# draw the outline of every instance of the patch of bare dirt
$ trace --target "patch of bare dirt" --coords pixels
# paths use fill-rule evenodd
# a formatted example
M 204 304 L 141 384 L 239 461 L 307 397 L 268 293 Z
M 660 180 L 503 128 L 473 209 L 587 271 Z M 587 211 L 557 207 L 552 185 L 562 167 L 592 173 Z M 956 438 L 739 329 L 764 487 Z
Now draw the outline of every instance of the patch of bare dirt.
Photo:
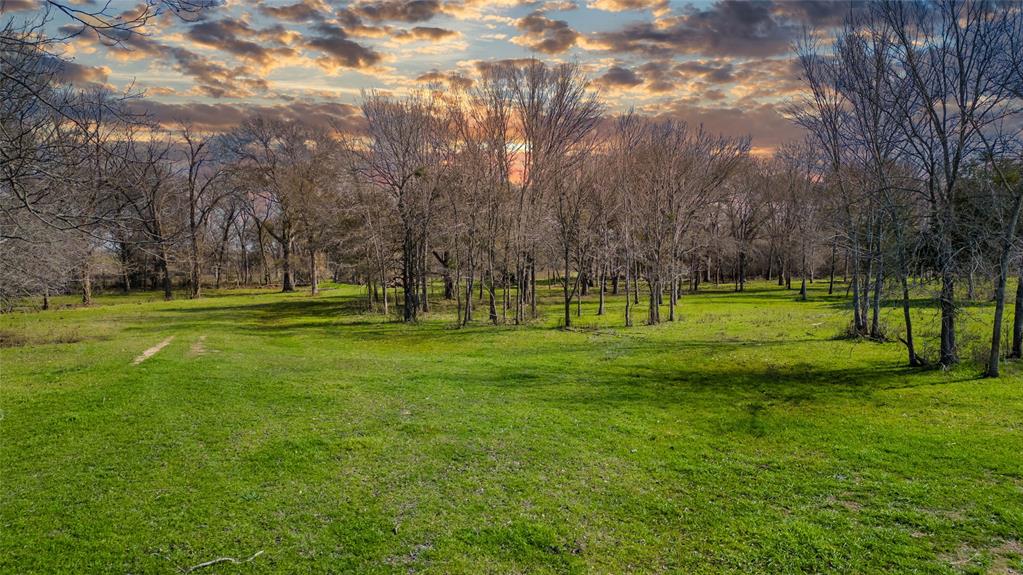
M 169 344 L 173 340 L 175 336 L 169 336 L 164 340 L 146 350 L 133 360 L 133 365 L 137 365 L 156 354 Z

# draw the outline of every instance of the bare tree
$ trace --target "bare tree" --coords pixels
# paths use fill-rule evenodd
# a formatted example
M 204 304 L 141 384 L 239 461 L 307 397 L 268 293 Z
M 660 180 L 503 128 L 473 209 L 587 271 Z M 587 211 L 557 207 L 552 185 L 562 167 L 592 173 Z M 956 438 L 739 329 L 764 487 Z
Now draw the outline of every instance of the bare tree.
M 193 128 L 184 124 L 179 131 L 179 136 L 184 144 L 185 181 L 188 205 L 188 228 L 190 271 L 189 280 L 190 297 L 195 298 L 201 296 L 202 270 L 202 256 L 200 252 L 200 244 L 203 230 L 212 212 L 231 191 L 224 184 L 224 166 L 213 153 L 211 147 L 214 142 L 213 136 L 197 134 Z M 230 220 L 225 227 L 230 228 Z
M 401 250 L 402 284 L 404 291 L 403 319 L 407 322 L 415 322 L 425 302 L 419 290 L 425 291 L 426 241 L 435 199 L 446 166 L 448 127 L 435 96 L 431 93 L 415 92 L 402 99 L 394 99 L 375 93 L 364 95 L 362 110 L 366 121 L 368 138 L 366 142 L 348 141 L 348 150 L 360 159 L 357 165 L 366 179 L 386 192 L 402 228 Z
M 602 105 L 578 66 L 574 64 L 549 65 L 532 58 L 522 66 L 515 68 L 511 80 L 521 153 L 522 179 L 516 204 L 513 210 L 515 216 L 512 241 L 515 247 L 515 277 L 519 279 L 515 318 L 517 323 L 524 318 L 524 305 L 528 296 L 531 317 L 536 317 L 536 269 L 539 245 L 543 235 L 542 218 L 530 217 L 540 210 L 549 191 L 574 168 L 573 154 L 587 139 L 596 127 L 602 112 Z

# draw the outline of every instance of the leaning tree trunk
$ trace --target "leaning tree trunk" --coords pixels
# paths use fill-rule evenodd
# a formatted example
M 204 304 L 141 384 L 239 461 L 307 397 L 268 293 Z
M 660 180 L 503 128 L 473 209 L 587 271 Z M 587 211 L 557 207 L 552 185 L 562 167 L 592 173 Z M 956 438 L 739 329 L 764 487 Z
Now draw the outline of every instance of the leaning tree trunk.
M 913 367 L 920 366 L 923 362 L 920 360 L 915 352 L 915 347 L 911 314 L 911 303 L 908 276 L 910 272 L 903 245 L 903 237 L 901 231 L 898 231 L 899 267 L 899 278 L 902 289 L 903 310 L 906 333 L 905 343 L 909 359 L 909 365 Z

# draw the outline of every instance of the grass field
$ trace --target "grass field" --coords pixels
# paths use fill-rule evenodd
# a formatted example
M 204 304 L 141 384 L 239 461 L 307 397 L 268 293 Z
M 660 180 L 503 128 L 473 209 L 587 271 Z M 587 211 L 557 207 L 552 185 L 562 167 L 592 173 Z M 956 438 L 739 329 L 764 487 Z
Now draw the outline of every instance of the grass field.
M 1009 364 L 1000 380 L 983 380 L 973 363 L 948 372 L 907 370 L 901 345 L 839 339 L 849 319 L 845 301 L 815 284 L 806 303 L 793 293 L 762 282 L 741 295 L 722 288 L 684 297 L 679 322 L 622 329 L 620 298 L 599 318 L 591 295 L 575 330 L 559 330 L 556 292 L 543 302 L 546 321 L 523 327 L 475 325 L 456 330 L 453 310 L 440 305 L 418 325 L 404 325 L 364 312 L 360 288 L 338 285 L 316 297 L 255 291 L 218 292 L 200 300 L 162 302 L 153 294 L 100 297 L 95 307 L 2 315 L 0 457 L 0 573 L 179 573 L 216 558 L 252 559 L 244 564 L 217 563 L 194 573 L 720 573 L 1013 573 L 1023 571 L 1023 368 Z M 964 309 L 964 356 L 984 343 L 991 308 L 978 304 Z M 935 309 L 918 310 L 920 336 L 935 341 Z M 167 346 L 135 366 L 137 355 L 172 336 Z M 895 332 L 900 312 L 892 307 L 884 314 Z

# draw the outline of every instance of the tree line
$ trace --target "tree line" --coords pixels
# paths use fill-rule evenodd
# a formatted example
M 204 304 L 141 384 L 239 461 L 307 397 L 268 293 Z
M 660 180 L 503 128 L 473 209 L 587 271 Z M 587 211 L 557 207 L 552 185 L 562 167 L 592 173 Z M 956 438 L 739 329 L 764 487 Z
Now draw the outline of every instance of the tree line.
M 2 32 L 0 103 L 0 297 L 5 305 L 74 290 L 89 304 L 97 277 L 121 290 L 160 288 L 169 300 L 177 284 L 197 298 L 205 286 L 278 285 L 286 292 L 305 284 L 315 294 L 322 275 L 365 285 L 367 307 L 414 323 L 437 296 L 455 302 L 458 322 L 525 323 L 537 317 L 538 284 L 557 285 L 566 328 L 582 313 L 581 299 L 595 292 L 602 315 L 607 295 L 625 295 L 623 325 L 676 320 L 684 293 L 729 281 L 740 292 L 754 276 L 776 281 L 807 299 L 807 282 L 822 281 L 850 295 L 850 334 L 880 340 L 888 338 L 880 313 L 886 299 L 899 300 L 903 310 L 902 333 L 909 365 L 959 363 L 960 305 L 989 286 L 995 305 L 987 374 L 997 376 L 1001 359 L 1023 352 L 1023 289 L 1017 288 L 1010 344 L 1002 345 L 1008 281 L 1015 273 L 1023 287 L 1020 236 L 1023 19 L 1017 6 L 944 0 L 926 3 L 874 2 L 856 9 L 836 31 L 808 31 L 794 49 L 807 91 L 788 110 L 809 136 L 781 147 L 768 158 L 751 154 L 749 138 L 727 136 L 676 119 L 610 112 L 577 64 L 548 64 L 536 59 L 484 65 L 470 87 L 448 92 L 429 86 L 398 96 L 368 91 L 361 99 L 359 129 L 254 116 L 225 133 L 158 124 L 136 111 L 139 94 L 75 88 L 60 79 L 61 62 L 37 27 L 8 23 Z M 940 309 L 941 329 L 937 358 L 921 351 L 910 313 L 922 297 Z M 169 6 L 186 14 L 199 6 Z

